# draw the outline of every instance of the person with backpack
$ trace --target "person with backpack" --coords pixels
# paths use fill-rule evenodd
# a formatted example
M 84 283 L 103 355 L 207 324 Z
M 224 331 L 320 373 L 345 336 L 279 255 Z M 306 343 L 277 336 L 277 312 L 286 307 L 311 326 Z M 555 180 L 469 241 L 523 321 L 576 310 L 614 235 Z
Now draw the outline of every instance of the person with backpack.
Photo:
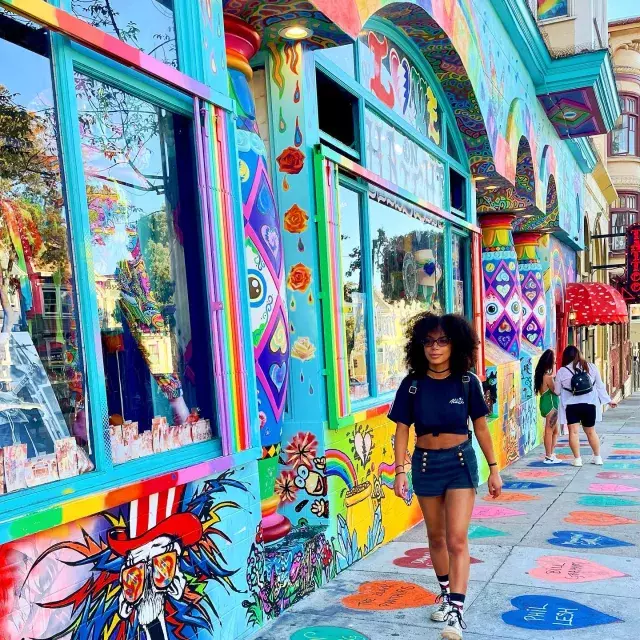
M 468 532 L 479 481 L 478 462 L 473 448 L 469 419 L 490 470 L 488 482 L 489 493 L 496 499 L 501 493 L 502 483 L 486 418 L 489 413 L 479 379 L 469 371 L 474 362 L 479 342 L 476 333 L 464 317 L 455 315 L 440 316 L 426 312 L 413 317 L 408 326 L 405 353 L 408 375 L 401 383 L 388 417 L 397 424 L 394 445 L 396 474 L 394 488 L 396 496 L 405 498 L 408 491 L 408 480 L 405 459 L 409 443 L 410 426 L 415 425 L 416 444 L 411 463 L 412 484 L 426 523 L 430 555 L 441 590 L 438 608 L 430 615 L 433 621 L 446 623 L 440 637 L 448 640 L 461 640 L 465 627 L 463 612 L 470 571 Z
M 592 464 L 599 465 L 603 464 L 602 458 L 600 454 L 600 441 L 595 429 L 600 405 L 608 404 L 612 408 L 616 408 L 616 404 L 612 402 L 596 366 L 586 361 L 577 347 L 572 345 L 564 350 L 562 360 L 562 368 L 558 371 L 555 382 L 555 393 L 560 395 L 560 400 L 565 412 L 569 433 L 569 444 L 574 456 L 573 466 L 581 467 L 583 463 L 580 452 L 579 435 L 580 424 L 585 432 L 593 453 Z
M 542 417 L 545 418 L 544 444 L 545 450 L 544 464 L 557 464 L 563 462 L 556 457 L 554 452 L 558 438 L 558 419 L 559 397 L 555 392 L 554 372 L 555 368 L 555 355 L 553 350 L 548 349 L 541 356 L 536 367 L 534 377 L 534 385 L 536 394 L 540 396 L 539 406 Z

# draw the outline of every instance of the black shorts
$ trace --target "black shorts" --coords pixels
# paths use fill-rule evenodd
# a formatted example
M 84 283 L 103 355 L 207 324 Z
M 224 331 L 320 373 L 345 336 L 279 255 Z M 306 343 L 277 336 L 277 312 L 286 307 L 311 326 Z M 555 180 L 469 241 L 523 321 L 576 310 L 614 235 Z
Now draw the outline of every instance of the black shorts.
M 581 424 L 583 428 L 587 428 L 594 427 L 596 422 L 596 405 L 586 403 L 570 404 L 566 406 L 566 417 L 568 425 L 577 424 Z
M 412 459 L 412 480 L 414 492 L 417 496 L 424 497 L 442 496 L 450 489 L 477 489 L 479 482 L 479 475 L 477 459 L 471 442 L 467 440 L 461 445 L 446 449 L 428 450 L 416 447 Z

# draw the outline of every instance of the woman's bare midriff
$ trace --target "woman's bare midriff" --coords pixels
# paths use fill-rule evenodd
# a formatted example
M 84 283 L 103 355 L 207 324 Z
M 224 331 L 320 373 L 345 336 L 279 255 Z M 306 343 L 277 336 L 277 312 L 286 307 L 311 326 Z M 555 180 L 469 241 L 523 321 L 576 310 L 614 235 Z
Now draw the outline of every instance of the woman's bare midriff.
M 467 441 L 469 435 L 442 433 L 436 437 L 430 434 L 424 435 L 417 438 L 417 447 L 424 449 L 446 449 L 455 447 Z

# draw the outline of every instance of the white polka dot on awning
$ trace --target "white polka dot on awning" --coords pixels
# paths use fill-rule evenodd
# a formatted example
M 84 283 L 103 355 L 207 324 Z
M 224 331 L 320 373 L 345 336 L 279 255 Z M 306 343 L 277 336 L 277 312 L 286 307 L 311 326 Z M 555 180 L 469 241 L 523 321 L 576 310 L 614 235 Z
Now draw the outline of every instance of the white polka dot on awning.
M 627 305 L 621 293 L 608 284 L 588 282 L 586 283 L 571 283 L 567 285 L 566 294 L 565 313 L 575 312 L 576 316 L 573 326 L 590 326 L 628 323 Z

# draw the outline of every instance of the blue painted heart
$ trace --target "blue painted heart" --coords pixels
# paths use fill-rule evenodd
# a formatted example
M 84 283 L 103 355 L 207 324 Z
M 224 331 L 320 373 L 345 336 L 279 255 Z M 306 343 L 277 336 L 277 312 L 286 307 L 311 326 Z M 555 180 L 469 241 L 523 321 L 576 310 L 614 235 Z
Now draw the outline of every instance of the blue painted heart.
M 553 487 L 553 485 L 545 483 L 515 481 L 517 482 L 507 482 L 503 484 L 503 489 L 508 490 L 529 490 L 536 489 L 549 488 Z
M 528 463 L 528 465 L 526 466 L 532 467 L 536 467 L 545 468 L 549 466 L 543 462 L 545 461 L 540 460 L 536 460 L 536 461 Z M 567 466 L 567 463 L 563 462 L 561 462 L 557 464 L 559 464 Z
M 608 548 L 634 546 L 632 543 L 606 536 L 590 532 L 582 531 L 563 530 L 561 531 L 555 531 L 552 538 L 548 539 L 549 543 L 556 546 L 579 549 L 590 548 Z
M 508 273 L 506 271 L 502 270 L 496 275 L 496 280 L 500 282 L 508 282 L 510 281 L 510 277 Z
M 273 383 L 279 391 L 281 390 L 283 385 L 286 378 L 287 365 L 284 361 L 281 365 L 273 364 L 270 369 L 270 377 Z
M 263 239 L 265 243 L 270 249 L 274 256 L 277 256 L 279 251 L 279 236 L 278 231 L 274 228 L 268 225 L 263 225 L 261 228 L 261 234 Z
M 502 614 L 502 618 L 505 623 L 520 628 L 540 631 L 542 630 L 559 631 L 568 630 L 621 622 L 621 620 L 575 601 L 544 595 L 522 595 L 511 600 L 511 604 L 516 609 Z

